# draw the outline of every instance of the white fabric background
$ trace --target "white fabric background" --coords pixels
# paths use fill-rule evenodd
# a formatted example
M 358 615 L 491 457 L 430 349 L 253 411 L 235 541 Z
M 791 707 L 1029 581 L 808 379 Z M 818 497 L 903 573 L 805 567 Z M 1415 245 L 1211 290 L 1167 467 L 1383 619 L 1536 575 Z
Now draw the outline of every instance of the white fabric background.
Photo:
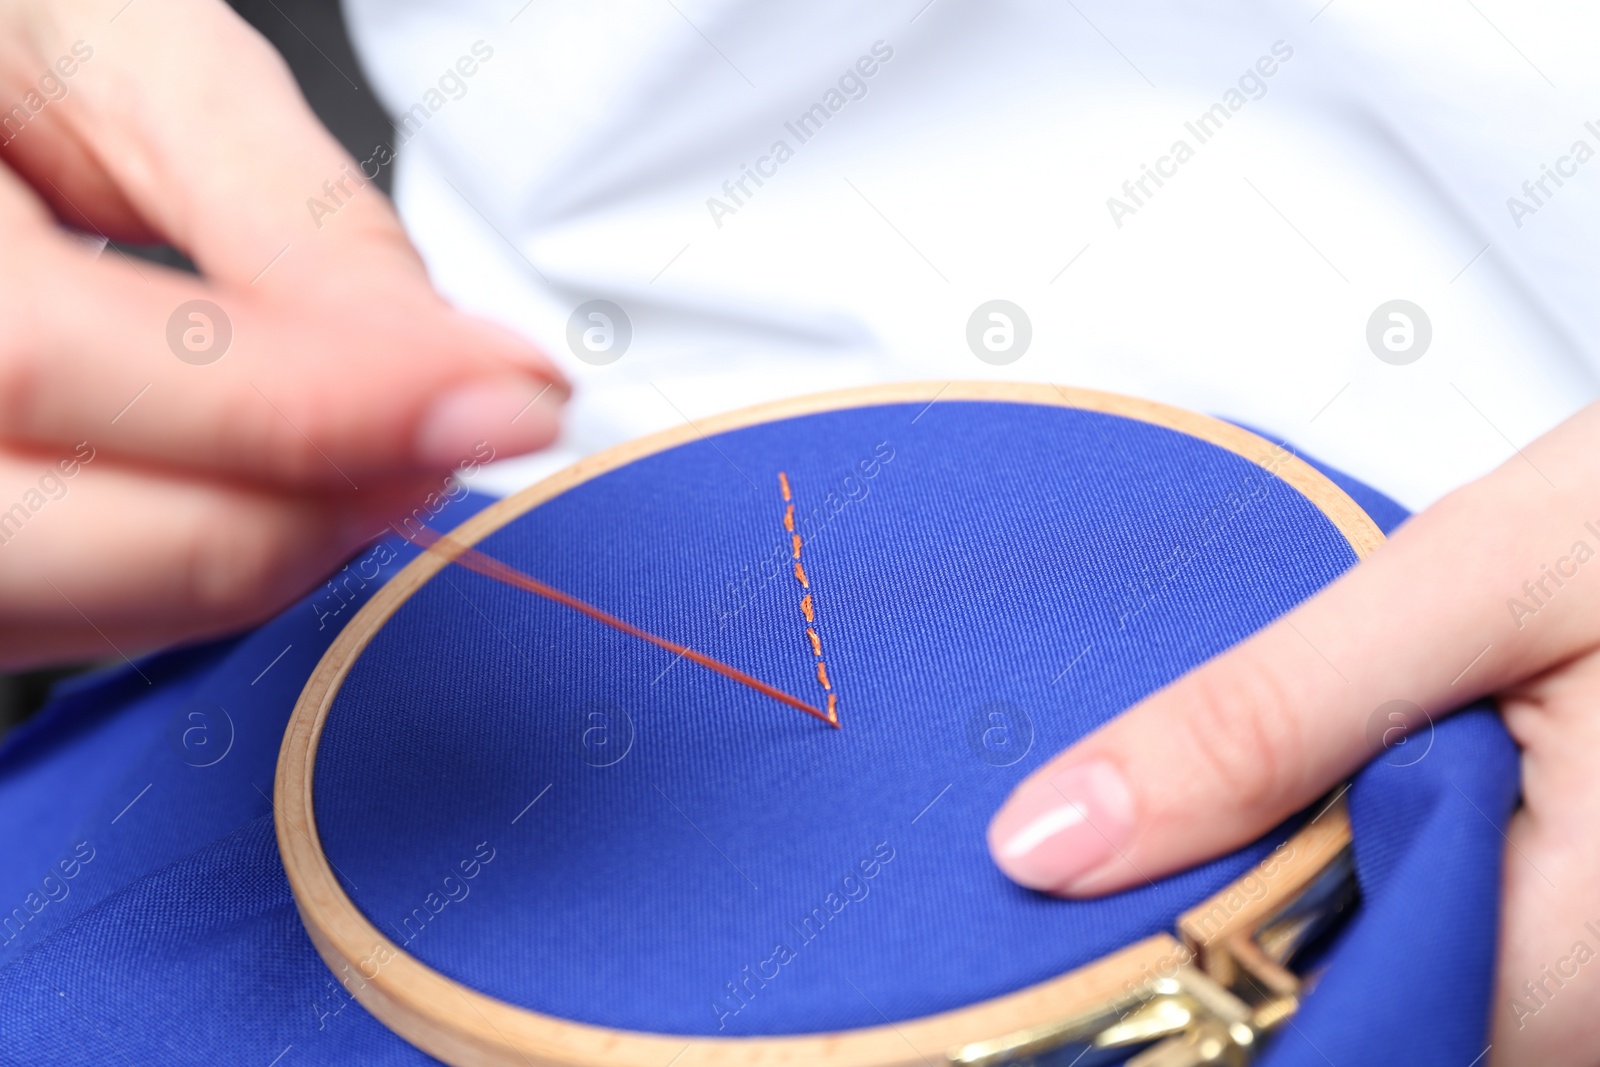
M 1579 3 L 1442 0 L 1278 3 L 810 2 L 723 0 L 344 0 L 360 56 L 389 111 L 406 112 L 481 38 L 495 53 L 401 148 L 395 199 L 440 288 L 456 302 L 518 328 L 560 359 L 579 389 L 559 448 L 492 468 L 479 487 L 508 491 L 598 448 L 705 414 L 782 396 L 886 379 L 1002 377 L 1080 385 L 1148 396 L 1252 423 L 1346 469 L 1416 508 L 1488 469 L 1595 396 L 1600 359 L 1600 158 L 1588 163 L 1518 229 L 1504 202 L 1581 137 L 1599 152 L 1600 68 L 1590 55 L 1600 15 Z M 572 358 L 566 321 L 579 302 L 599 296 L 622 305 L 634 324 L 633 346 L 617 363 L 597 368 Z M 1033 345 L 1017 363 L 995 369 L 966 348 L 965 322 L 977 304 L 998 297 L 1020 304 L 1033 322 Z M 1368 315 L 1394 297 L 1417 302 L 1433 322 L 1432 348 L 1409 367 L 1380 363 L 1364 340 Z M 881 39 L 895 54 L 815 138 L 801 146 L 784 128 Z M 1184 129 L 1280 39 L 1295 53 L 1213 140 L 1201 146 Z M 1197 153 L 1119 230 L 1105 203 L 1182 136 Z M 797 152 L 719 229 L 705 203 L 780 136 Z

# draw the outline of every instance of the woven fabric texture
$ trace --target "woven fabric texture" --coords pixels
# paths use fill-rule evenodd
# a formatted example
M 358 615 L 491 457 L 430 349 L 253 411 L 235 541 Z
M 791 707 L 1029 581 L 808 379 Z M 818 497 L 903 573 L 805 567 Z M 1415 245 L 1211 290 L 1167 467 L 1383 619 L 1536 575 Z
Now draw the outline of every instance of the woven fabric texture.
M 577 487 L 508 525 L 479 545 L 486 552 L 638 625 L 716 657 L 817 705 L 836 695 L 842 731 L 582 616 L 457 567 L 441 572 L 398 611 L 355 665 L 329 716 L 315 776 L 319 833 L 352 898 L 378 927 L 428 965 L 506 1001 L 589 1023 L 688 1034 L 776 1034 L 872 1025 L 954 1007 L 1050 977 L 1149 933 L 1170 929 L 1176 913 L 1244 872 L 1274 841 L 1107 900 L 1065 903 L 1017 890 L 988 861 L 981 832 L 994 808 L 1029 770 L 1127 705 L 1259 628 L 1349 568 L 1355 556 L 1326 518 L 1284 483 L 1225 450 L 1149 424 L 1063 408 L 945 401 L 818 414 L 724 434 L 649 457 Z M 334 984 L 299 927 L 273 844 L 269 798 L 277 745 L 295 696 L 336 630 L 412 550 L 394 544 L 353 563 L 340 582 L 244 638 L 149 660 L 76 687 L 0 751 L 0 892 L 26 914 L 0 935 L 0 1060 L 24 1063 L 245 1061 L 406 1063 L 425 1059 L 383 1030 Z M 1439 723 L 1423 759 L 1374 763 L 1350 790 L 1363 907 L 1323 960 L 1319 987 L 1266 1063 L 1353 1062 L 1468 1063 L 1482 1050 L 1496 922 L 1500 829 L 1517 795 L 1515 752 L 1494 714 L 1479 708 Z M 1404 514 L 1379 494 L 1339 479 L 1382 527 Z M 792 503 L 800 560 L 783 519 Z

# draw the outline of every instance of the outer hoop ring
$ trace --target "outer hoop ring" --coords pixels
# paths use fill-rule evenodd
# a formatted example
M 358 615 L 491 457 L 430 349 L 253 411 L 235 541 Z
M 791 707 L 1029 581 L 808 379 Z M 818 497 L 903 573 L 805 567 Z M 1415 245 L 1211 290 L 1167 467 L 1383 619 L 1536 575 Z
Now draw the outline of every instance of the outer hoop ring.
M 385 1025 L 420 1049 L 458 1067 L 665 1067 L 717 1067 L 730 1064 L 821 1064 L 830 1067 L 914 1067 L 957 1047 L 1077 1014 L 1172 959 L 1181 949 L 1174 938 L 1158 934 L 1085 967 L 1004 996 L 898 1024 L 836 1032 L 760 1038 L 721 1038 L 614 1030 L 540 1014 L 479 993 L 409 957 L 362 914 L 338 883 L 319 841 L 312 790 L 318 744 L 330 708 L 350 668 L 378 629 L 418 588 L 449 562 L 437 553 L 425 553 L 397 574 L 353 617 L 322 657 L 296 703 L 281 746 L 275 781 L 275 825 L 278 845 L 298 909 L 315 948 L 351 994 Z M 468 546 L 548 499 L 610 470 L 707 435 L 800 415 L 883 404 L 975 400 L 1078 408 L 1158 425 L 1214 444 L 1269 470 L 1312 502 L 1342 533 L 1359 559 L 1370 555 L 1385 539 L 1371 518 L 1326 476 L 1271 442 L 1231 424 L 1163 404 L 1107 393 L 1034 383 L 990 382 L 898 383 L 830 392 L 747 408 L 645 437 L 596 454 L 482 511 L 450 534 Z

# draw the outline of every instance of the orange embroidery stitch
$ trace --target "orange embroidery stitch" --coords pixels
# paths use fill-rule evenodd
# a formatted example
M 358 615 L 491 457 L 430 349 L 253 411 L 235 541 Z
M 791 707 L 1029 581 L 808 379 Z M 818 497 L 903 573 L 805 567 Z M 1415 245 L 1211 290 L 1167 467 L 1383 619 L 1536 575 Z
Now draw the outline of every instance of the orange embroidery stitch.
M 800 609 L 808 625 L 816 621 L 813 596 L 809 591 L 809 581 L 801 562 L 803 539 L 795 529 L 794 514 L 795 509 L 793 503 L 787 503 L 784 519 L 785 529 L 791 533 L 794 573 L 797 580 L 805 591 L 800 601 Z M 818 681 L 827 693 L 827 720 L 838 728 L 837 695 L 832 690 L 823 656 L 821 638 L 813 626 L 807 625 L 805 632 L 816 658 L 816 670 Z M 784 502 L 792 501 L 792 492 L 786 473 L 779 471 L 779 480 Z

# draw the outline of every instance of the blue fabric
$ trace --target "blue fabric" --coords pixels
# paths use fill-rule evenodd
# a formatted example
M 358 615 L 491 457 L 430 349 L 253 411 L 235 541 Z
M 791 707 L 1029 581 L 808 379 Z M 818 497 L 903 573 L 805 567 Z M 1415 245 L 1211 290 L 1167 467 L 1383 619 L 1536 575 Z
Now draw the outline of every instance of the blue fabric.
M 790 564 L 777 471 L 792 483 L 821 640 L 845 729 L 840 733 L 689 663 L 455 567 L 403 606 L 355 666 L 331 714 L 316 774 L 319 830 L 357 905 L 421 960 L 505 999 L 587 1022 L 694 1033 L 763 1034 L 859 1026 L 928 1013 L 1031 983 L 1170 925 L 1176 912 L 1242 872 L 1270 843 L 1104 902 L 1061 903 L 1018 891 L 992 869 L 981 832 L 992 809 L 1030 768 L 1145 693 L 1253 631 L 1338 575 L 1354 558 L 1327 521 L 1295 493 L 1233 455 L 1148 425 L 1062 409 L 948 402 L 818 415 L 720 436 L 644 460 L 563 495 L 489 538 L 483 549 L 626 618 L 716 656 L 813 702 L 822 699 Z M 268 800 L 277 743 L 293 700 L 336 629 L 410 551 L 390 546 L 394 559 L 366 584 L 346 579 L 240 640 L 158 658 L 68 692 L 0 753 L 0 890 L 28 916 L 0 950 L 0 1056 L 15 1063 L 164 1062 L 424 1062 L 338 991 L 299 928 L 273 844 Z M 1482 1049 L 1498 905 L 1499 831 L 1517 795 L 1515 753 L 1494 715 L 1476 710 L 1439 724 L 1425 760 L 1365 770 L 1351 790 L 1363 908 L 1323 959 L 1326 975 L 1267 1063 L 1364 1062 L 1469 1063 Z M 1378 493 L 1339 479 L 1386 529 L 1405 514 Z M 793 954 L 763 987 L 746 980 L 783 942 Z M 233 746 L 212 764 L 222 723 L 225 708 Z

